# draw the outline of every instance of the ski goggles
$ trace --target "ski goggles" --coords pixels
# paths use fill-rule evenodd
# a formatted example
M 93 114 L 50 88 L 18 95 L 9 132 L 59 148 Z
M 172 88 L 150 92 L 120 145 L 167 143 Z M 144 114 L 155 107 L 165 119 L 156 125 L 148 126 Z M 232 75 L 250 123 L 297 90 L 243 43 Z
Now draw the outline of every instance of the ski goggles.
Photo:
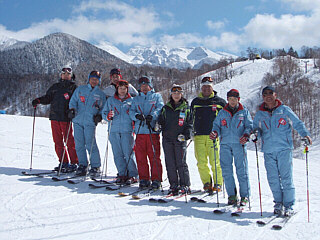
M 172 93 L 176 92 L 181 93 L 183 92 L 182 88 L 179 86 L 175 86 L 177 87 L 172 87 L 171 92 Z
M 206 86 L 207 85 L 213 87 L 213 81 L 211 77 L 204 77 L 201 82 L 200 86 L 203 87 L 201 86 Z
M 145 84 L 150 84 L 150 80 L 146 77 L 142 77 L 139 79 L 139 83 L 140 85 Z
M 61 73 L 65 74 L 66 73 L 71 74 L 72 73 L 72 69 L 70 68 L 62 68 Z

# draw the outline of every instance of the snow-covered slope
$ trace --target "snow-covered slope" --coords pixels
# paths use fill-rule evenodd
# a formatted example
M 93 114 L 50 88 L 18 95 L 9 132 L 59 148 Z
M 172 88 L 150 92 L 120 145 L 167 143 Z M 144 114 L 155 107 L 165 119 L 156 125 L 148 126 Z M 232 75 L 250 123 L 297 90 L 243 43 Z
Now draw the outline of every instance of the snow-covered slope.
M 304 159 L 294 159 L 294 178 L 297 200 L 295 208 L 298 212 L 282 231 L 271 230 L 270 226 L 258 227 L 255 222 L 260 218 L 260 214 L 255 151 L 248 151 L 248 162 L 252 194 L 251 199 L 252 211 L 244 213 L 240 218 L 232 218 L 229 214 L 215 215 L 211 212 L 217 207 L 215 195 L 209 204 L 186 202 L 184 198 L 167 204 L 159 204 L 151 203 L 147 200 L 133 201 L 129 197 L 119 198 L 116 193 L 101 189 L 93 190 L 88 188 L 88 181 L 77 185 L 71 185 L 65 182 L 54 182 L 49 178 L 26 177 L 21 175 L 21 171 L 29 168 L 32 130 L 32 117 L 0 115 L 0 167 L 0 203 L 0 239 L 95 239 L 206 239 L 262 239 L 266 240 L 287 239 L 318 239 L 320 234 L 318 223 L 320 219 L 320 211 L 318 207 L 320 196 L 318 189 L 320 162 L 318 161 L 319 145 L 310 148 L 309 165 L 310 207 L 310 223 L 307 222 L 306 171 Z M 52 140 L 49 120 L 45 118 L 36 118 L 33 163 L 33 169 L 52 169 L 57 163 Z M 270 215 L 272 210 L 272 196 L 267 183 L 262 154 L 259 153 L 259 157 L 262 197 L 263 217 Z M 188 149 L 187 158 L 191 177 L 192 189 L 200 189 L 201 185 L 193 150 L 193 142 Z M 97 128 L 97 140 L 102 160 L 105 155 L 107 137 L 106 125 L 99 124 Z M 111 148 L 109 148 L 108 163 L 108 175 L 113 177 L 116 173 Z M 220 204 L 226 203 L 227 199 L 220 192 L 219 197 Z M 162 185 L 168 185 L 166 180 Z
M 15 39 L 6 37 L 7 36 L 0 36 L 0 51 L 5 50 L 12 49 L 23 48 L 28 42 L 23 41 L 19 41 Z

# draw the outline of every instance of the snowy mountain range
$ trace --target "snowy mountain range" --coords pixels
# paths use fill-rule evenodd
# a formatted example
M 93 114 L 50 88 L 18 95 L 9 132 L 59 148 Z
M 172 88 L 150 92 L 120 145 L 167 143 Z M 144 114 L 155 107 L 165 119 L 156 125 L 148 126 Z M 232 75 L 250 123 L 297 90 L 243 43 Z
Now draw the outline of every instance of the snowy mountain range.
M 212 64 L 216 63 L 223 58 L 237 58 L 237 56 L 228 53 L 220 52 L 214 52 L 204 47 L 189 47 L 169 48 L 165 46 L 159 46 L 143 47 L 139 46 L 131 48 L 127 53 L 124 53 L 116 47 L 109 43 L 105 42 L 101 42 L 95 46 L 115 56 L 128 63 L 136 65 L 148 65 L 166 67 L 181 69 L 192 68 L 198 69 L 204 64 Z M 23 48 L 29 43 L 4 36 L 0 36 L 0 51 Z

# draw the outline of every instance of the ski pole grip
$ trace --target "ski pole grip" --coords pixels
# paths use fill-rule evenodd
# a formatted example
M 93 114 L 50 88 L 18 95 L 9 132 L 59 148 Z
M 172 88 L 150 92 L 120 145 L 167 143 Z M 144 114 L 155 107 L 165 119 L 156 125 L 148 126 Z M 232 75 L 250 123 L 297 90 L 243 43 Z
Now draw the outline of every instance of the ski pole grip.
M 310 143 L 309 139 L 305 137 L 306 138 L 302 138 L 301 141 L 303 141 L 304 145 L 306 146 L 310 145 Z

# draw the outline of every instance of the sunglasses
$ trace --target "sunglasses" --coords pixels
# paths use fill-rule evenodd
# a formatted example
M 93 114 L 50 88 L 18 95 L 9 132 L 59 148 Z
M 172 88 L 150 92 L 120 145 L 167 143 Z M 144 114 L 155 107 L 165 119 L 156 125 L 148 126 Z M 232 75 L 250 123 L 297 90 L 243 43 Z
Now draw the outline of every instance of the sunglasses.
M 61 70 L 62 71 L 60 72 L 65 74 L 66 73 L 71 74 L 72 73 L 72 69 L 70 68 L 64 68 Z
M 150 80 L 146 77 L 141 77 L 139 80 L 139 84 L 146 84 L 150 83 Z
M 171 93 L 178 92 L 178 93 L 182 93 L 183 91 L 181 87 L 174 87 L 171 89 Z

